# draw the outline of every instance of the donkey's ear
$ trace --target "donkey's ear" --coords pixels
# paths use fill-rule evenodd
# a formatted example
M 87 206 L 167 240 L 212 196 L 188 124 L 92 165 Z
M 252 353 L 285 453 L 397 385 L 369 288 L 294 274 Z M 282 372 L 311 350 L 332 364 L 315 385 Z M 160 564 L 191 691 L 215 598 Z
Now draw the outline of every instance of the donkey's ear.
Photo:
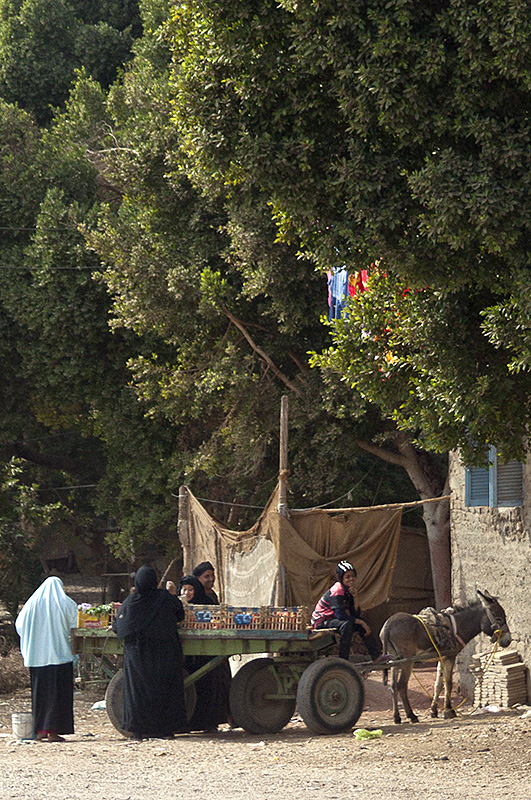
M 488 605 L 495 601 L 495 598 L 491 595 L 485 590 L 483 593 L 478 589 L 477 588 L 477 593 L 483 605 Z

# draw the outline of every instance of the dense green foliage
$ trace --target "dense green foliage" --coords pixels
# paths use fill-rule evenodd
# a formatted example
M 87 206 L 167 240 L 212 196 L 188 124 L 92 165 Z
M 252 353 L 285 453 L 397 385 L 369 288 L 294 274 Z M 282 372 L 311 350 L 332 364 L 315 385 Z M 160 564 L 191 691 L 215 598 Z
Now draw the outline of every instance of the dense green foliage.
M 381 391 L 379 375 L 356 377 L 368 347 L 355 310 L 350 325 L 340 327 L 325 363 L 383 409 L 420 442 L 441 451 L 455 446 L 495 442 L 506 456 L 522 457 L 528 424 L 529 365 L 529 228 L 531 35 L 528 3 L 493 0 L 473 6 L 465 0 L 420 4 L 408 0 L 344 3 L 328 0 L 256 0 L 245 5 L 201 0 L 176 6 L 173 25 L 174 49 L 175 118 L 182 136 L 189 174 L 206 192 L 222 186 L 229 194 L 248 184 L 261 186 L 283 239 L 301 241 L 305 253 L 321 268 L 344 264 L 355 271 L 378 259 L 388 274 L 400 275 L 410 288 L 432 287 L 433 293 L 411 295 L 406 308 L 418 324 L 409 334 L 400 326 L 400 350 L 387 391 Z M 382 319 L 393 296 L 373 289 L 372 299 L 365 296 L 360 313 Z
M 529 25 L 526 3 L 491 0 L 473 7 L 464 0 L 420 4 L 405 0 L 352 3 L 327 0 L 171 3 L 159 0 L 87 3 L 0 0 L 0 362 L 0 454 L 5 465 L 25 465 L 3 492 L 2 535 L 34 560 L 51 507 L 61 498 L 61 531 L 90 546 L 104 534 L 116 554 L 131 561 L 149 546 L 175 552 L 176 497 L 180 483 L 189 482 L 197 495 L 224 503 L 209 508 L 234 527 L 251 524 L 269 495 L 277 476 L 280 397 L 290 396 L 290 506 L 311 506 L 346 497 L 353 505 L 414 498 L 402 466 L 423 498 L 443 491 L 445 465 L 428 453 L 459 447 L 473 461 L 486 441 L 495 442 L 504 457 L 522 457 L 528 424 L 531 309 L 529 298 Z M 347 317 L 328 326 L 320 318 L 326 308 L 326 270 L 345 264 L 352 272 L 374 262 L 367 291 L 351 300 Z
M 39 558 L 39 541 L 54 522 L 58 523 L 65 512 L 60 503 L 46 504 L 38 496 L 38 488 L 34 485 L 29 485 L 24 479 L 22 463 L 15 459 L 2 466 L 0 474 L 0 601 L 14 619 L 20 604 L 33 590 L 38 581 L 41 570 Z
M 307 350 L 324 347 L 327 335 L 318 318 L 326 302 L 326 285 L 295 247 L 279 242 L 263 192 L 252 185 L 228 201 L 217 193 L 208 198 L 197 192 L 180 165 L 179 136 L 173 125 L 165 3 L 148 2 L 143 7 L 145 36 L 135 44 L 135 58 L 127 72 L 108 92 L 89 66 L 78 73 L 70 98 L 46 129 L 37 125 L 31 113 L 1 99 L 0 162 L 4 180 L 0 186 L 0 287 L 2 368 L 0 442 L 1 460 L 24 459 L 23 484 L 39 486 L 36 501 L 46 505 L 61 499 L 63 513 L 59 535 L 79 553 L 89 545 L 100 558 L 102 534 L 119 556 L 131 562 L 152 546 L 176 554 L 176 493 L 181 482 L 190 482 L 197 494 L 225 503 L 210 510 L 235 526 L 251 524 L 273 488 L 277 473 L 280 396 L 287 391 L 291 396 L 290 419 L 291 505 L 313 505 L 348 495 L 348 503 L 361 504 L 415 496 L 400 471 L 356 450 L 356 435 L 383 429 L 377 413 L 365 416 L 365 404 L 359 400 L 337 413 L 333 410 L 343 392 L 324 386 L 318 372 L 308 369 Z M 4 96 L 34 110 L 41 122 L 49 105 L 63 100 L 43 83 L 37 105 L 15 98 L 4 85 Z M 14 515 L 20 517 L 19 495 L 10 494 Z M 34 546 L 46 550 L 46 535 Z
M 507 367 L 507 352 L 491 345 L 481 331 L 483 308 L 494 299 L 488 290 L 472 292 L 462 289 L 449 292 L 428 288 L 411 290 L 402 279 L 373 268 L 367 290 L 353 299 L 348 306 L 347 316 L 331 325 L 332 345 L 312 357 L 312 364 L 341 377 L 344 382 L 396 423 L 397 427 L 426 450 L 445 451 L 459 446 L 462 457 L 468 463 L 482 463 L 485 448 L 478 448 L 477 443 L 496 441 L 501 457 L 525 459 L 526 445 L 523 411 L 527 406 L 531 385 L 528 373 L 513 375 Z
M 0 95 L 9 102 L 17 103 L 23 108 L 34 112 L 40 123 L 51 120 L 52 108 L 62 106 L 66 101 L 76 69 L 83 67 L 104 86 L 109 86 L 116 76 L 117 72 L 128 60 L 133 40 L 140 35 L 141 29 L 137 0 L 23 0 L 0 0 Z
M 529 186 L 528 113 L 531 35 L 527 3 L 491 0 L 472 10 L 466 0 L 421 4 L 408 0 L 344 3 L 328 0 L 274 3 L 270 0 L 256 0 L 245 5 L 204 0 L 177 6 L 175 27 L 177 116 L 198 182 L 217 177 L 228 185 L 246 180 L 258 181 L 273 201 L 282 230 L 295 230 L 326 268 L 338 258 L 363 267 L 377 255 L 405 273 L 460 285 L 491 281 L 498 269 L 527 266 L 527 198 Z
M 197 193 L 178 164 L 179 144 L 172 121 L 168 67 L 159 49 L 154 60 L 146 38 L 133 67 L 121 84 L 112 88 L 106 109 L 111 132 L 99 143 L 107 180 L 122 190 L 122 203 L 102 210 L 99 231 L 89 236 L 89 242 L 108 266 L 104 276 L 113 300 L 113 329 L 125 328 L 152 339 L 153 353 L 129 360 L 133 382 L 152 419 L 166 419 L 176 432 L 178 445 L 173 464 L 176 480 L 190 480 L 196 490 L 228 504 L 233 500 L 264 504 L 274 483 L 278 461 L 279 398 L 284 391 L 292 394 L 290 413 L 293 499 L 296 504 L 328 500 L 332 491 L 339 495 L 362 481 L 368 470 L 372 476 L 356 493 L 359 502 L 370 502 L 377 489 L 381 471 L 373 468 L 370 459 L 356 457 L 354 419 L 363 415 L 364 403 L 352 408 L 345 421 L 335 418 L 324 410 L 323 387 L 318 374 L 311 375 L 306 363 L 309 346 L 323 346 L 326 337 L 319 318 L 326 298 L 324 282 L 294 248 L 275 241 L 275 228 L 260 192 L 244 192 L 228 202 L 217 194 L 210 199 Z M 341 449 L 350 467 L 346 472 L 336 456 Z M 239 524 L 250 522 L 255 513 L 246 512 Z

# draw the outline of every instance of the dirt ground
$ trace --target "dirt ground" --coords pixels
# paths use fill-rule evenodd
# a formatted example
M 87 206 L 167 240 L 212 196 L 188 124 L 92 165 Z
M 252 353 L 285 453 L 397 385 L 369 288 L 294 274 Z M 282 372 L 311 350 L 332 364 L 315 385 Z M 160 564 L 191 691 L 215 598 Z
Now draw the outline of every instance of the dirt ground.
M 351 732 L 330 736 L 314 736 L 297 715 L 279 734 L 256 736 L 224 726 L 215 734 L 183 734 L 170 741 L 156 739 L 139 742 L 124 739 L 112 726 L 105 711 L 92 706 L 103 699 L 102 688 L 75 691 L 75 733 L 63 743 L 20 742 L 12 735 L 11 713 L 31 710 L 29 688 L 0 697 L 0 800 L 169 800 L 177 797 L 225 800 L 264 800 L 273 796 L 283 798 L 340 800 L 360 794 L 366 800 L 451 800 L 458 798 L 478 800 L 531 800 L 531 711 L 528 707 L 492 712 L 475 712 L 465 703 L 457 720 L 430 719 L 428 694 L 433 686 L 434 668 L 426 665 L 416 673 L 423 688 L 412 678 L 409 698 L 421 721 L 417 724 L 393 725 L 389 690 L 382 685 L 381 673 L 370 673 L 365 680 L 366 702 L 356 728 L 383 731 L 379 738 L 359 742 Z M 66 590 L 79 602 L 101 602 L 99 583 L 96 578 L 88 585 L 72 581 Z
M 432 720 L 427 711 L 428 699 L 420 690 L 410 693 L 415 709 L 421 709 L 419 724 L 395 726 L 391 720 L 389 692 L 381 685 L 381 677 L 375 673 L 366 678 L 366 707 L 356 727 L 382 731 L 382 737 L 360 743 L 351 732 L 332 736 L 313 736 L 296 715 L 280 734 L 255 736 L 225 727 L 215 734 L 183 734 L 170 741 L 154 740 L 135 742 L 122 738 L 109 722 L 105 711 L 91 708 L 103 695 L 93 689 L 75 693 L 76 732 L 64 743 L 18 742 L 11 733 L 11 713 L 30 709 L 29 689 L 0 699 L 0 798 L 16 800 L 167 800 L 179 796 L 189 798 L 209 796 L 223 800 L 296 796 L 340 800 L 357 792 L 368 800 L 416 800 L 449 800 L 455 798 L 530 800 L 531 794 L 531 711 L 522 706 L 517 710 L 469 714 L 472 709 L 464 705 L 462 714 L 456 721 Z M 427 668 L 418 675 L 429 690 L 434 676 Z

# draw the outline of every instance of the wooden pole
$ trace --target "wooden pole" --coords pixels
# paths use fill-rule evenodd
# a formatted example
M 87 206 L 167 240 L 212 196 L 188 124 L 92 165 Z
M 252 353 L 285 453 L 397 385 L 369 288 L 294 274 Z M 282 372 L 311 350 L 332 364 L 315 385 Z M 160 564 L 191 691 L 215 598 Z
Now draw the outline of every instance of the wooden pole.
M 170 571 L 174 564 L 177 559 L 175 557 L 170 563 L 166 569 L 158 584 L 158 588 L 164 588 L 166 578 L 170 572 Z
M 283 395 L 281 399 L 280 430 L 279 476 L 279 490 L 278 513 L 285 518 L 289 517 L 287 498 L 287 482 L 289 474 L 288 465 L 288 419 L 289 399 L 287 395 Z M 286 579 L 284 567 L 279 563 L 277 569 L 275 592 L 275 605 L 280 606 L 284 606 L 285 602 L 285 585 Z
M 179 489 L 178 531 L 178 535 L 183 549 L 183 566 L 184 574 L 190 574 L 192 567 L 192 559 L 193 555 L 190 551 L 189 529 L 188 522 L 188 494 L 187 487 L 183 485 Z
M 288 464 L 288 408 L 289 400 L 287 395 L 283 395 L 281 399 L 280 432 L 279 476 L 279 493 L 278 512 L 283 516 L 288 517 L 287 492 Z

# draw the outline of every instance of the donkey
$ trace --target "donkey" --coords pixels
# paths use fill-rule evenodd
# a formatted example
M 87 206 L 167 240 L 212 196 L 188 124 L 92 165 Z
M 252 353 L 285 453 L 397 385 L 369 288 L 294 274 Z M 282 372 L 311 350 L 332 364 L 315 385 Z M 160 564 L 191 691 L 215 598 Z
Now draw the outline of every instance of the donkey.
M 445 687 L 444 718 L 456 717 L 456 713 L 451 704 L 452 676 L 456 656 L 464 646 L 481 632 L 489 636 L 492 643 L 498 642 L 501 647 L 507 647 L 511 642 L 511 634 L 507 624 L 505 611 L 497 599 L 489 594 L 478 590 L 479 600 L 462 607 L 458 606 L 438 613 L 444 617 L 447 626 L 445 644 L 442 651 L 436 641 L 437 647 L 443 656 L 443 661 L 439 661 L 430 716 L 436 717 L 438 713 L 437 702 L 444 678 Z M 385 623 L 380 633 L 384 654 L 390 655 L 392 659 L 408 659 L 403 663 L 392 667 L 392 683 L 394 722 L 398 724 L 401 720 L 398 704 L 398 693 L 401 697 L 405 713 L 411 722 L 418 722 L 418 718 L 414 713 L 408 699 L 407 688 L 415 660 L 429 660 L 438 656 L 432 641 L 434 634 L 429 635 L 422 621 L 416 616 L 406 613 L 400 612 L 391 616 Z

